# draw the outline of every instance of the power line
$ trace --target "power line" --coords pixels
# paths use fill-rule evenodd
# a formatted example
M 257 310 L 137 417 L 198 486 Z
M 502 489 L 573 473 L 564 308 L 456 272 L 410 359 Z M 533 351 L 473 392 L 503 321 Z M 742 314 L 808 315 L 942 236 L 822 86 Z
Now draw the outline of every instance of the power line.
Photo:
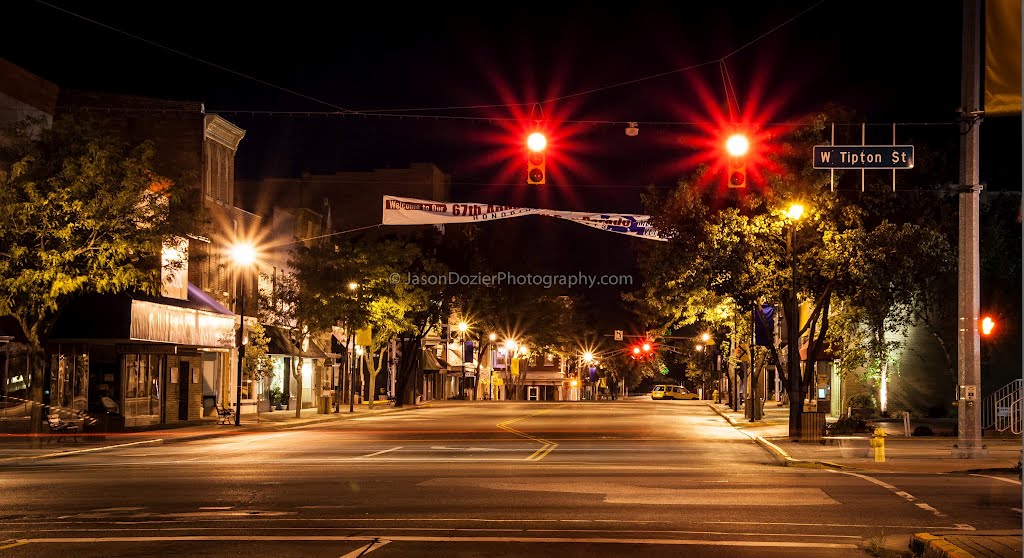
M 736 49 L 721 57 L 696 64 L 648 75 L 633 79 L 560 96 L 552 97 L 536 101 L 518 103 L 433 107 L 388 109 L 373 109 L 359 112 L 389 113 L 458 110 L 471 110 L 487 108 L 508 108 L 551 103 L 571 98 L 587 95 L 663 77 L 696 69 L 707 65 L 723 63 L 729 58 L 785 26 L 824 3 L 827 0 L 819 0 L 818 2 L 805 9 Z
M 37 3 L 74 17 L 145 43 L 155 47 L 160 48 L 192 60 L 261 84 L 347 113 L 356 112 L 334 104 L 252 76 L 212 62 L 123 30 L 49 3 L 42 0 L 32 0 Z

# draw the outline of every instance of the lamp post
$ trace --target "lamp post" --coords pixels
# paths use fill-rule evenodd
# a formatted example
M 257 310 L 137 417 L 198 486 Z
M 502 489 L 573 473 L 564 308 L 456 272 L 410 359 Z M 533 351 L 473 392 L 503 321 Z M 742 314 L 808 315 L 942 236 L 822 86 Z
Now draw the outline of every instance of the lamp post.
M 457 328 L 460 334 L 460 339 L 462 347 L 462 359 L 460 388 L 459 399 L 465 398 L 466 388 L 466 336 L 469 329 L 468 323 L 464 321 L 460 321 L 457 326 Z
M 789 392 L 791 409 L 799 409 L 798 413 L 790 412 L 789 433 L 791 437 L 800 435 L 801 425 L 799 416 L 802 412 L 803 401 L 801 388 L 802 380 L 800 368 L 799 341 L 798 337 L 800 329 L 797 289 L 797 258 L 795 240 L 795 234 L 798 223 L 804 213 L 804 207 L 798 203 L 794 203 L 789 208 L 786 214 L 790 221 L 787 246 L 791 275 L 791 286 L 788 299 L 789 313 L 786 317 L 788 344 L 787 342 L 787 365 L 790 383 Z
M 588 376 L 589 374 L 589 367 L 594 361 L 594 357 L 593 352 L 589 351 L 585 351 L 582 355 L 582 363 L 588 367 Z M 574 382 L 574 386 L 577 390 L 576 397 L 578 401 L 581 398 L 578 390 L 581 383 L 580 372 L 580 368 L 581 367 L 577 366 L 577 377 Z
M 349 373 L 349 399 L 350 405 L 349 412 L 353 414 L 354 410 L 355 382 L 355 371 L 352 366 L 353 350 L 349 347 L 353 344 L 349 342 L 346 346 L 347 358 L 346 360 Z M 359 284 L 355 282 L 348 283 L 348 289 L 353 292 L 359 290 Z M 351 317 L 348 320 L 348 334 L 347 336 L 350 341 L 354 339 L 352 334 L 351 327 L 352 322 Z M 357 297 L 357 311 L 359 304 L 359 297 Z
M 244 341 L 245 290 L 244 271 L 255 262 L 255 248 L 249 243 L 238 243 L 231 248 L 230 254 L 235 264 L 239 287 L 239 302 L 240 322 L 237 340 L 238 352 L 236 386 L 235 417 L 235 426 L 240 426 L 240 415 L 241 393 L 243 370 L 243 361 L 245 352 Z

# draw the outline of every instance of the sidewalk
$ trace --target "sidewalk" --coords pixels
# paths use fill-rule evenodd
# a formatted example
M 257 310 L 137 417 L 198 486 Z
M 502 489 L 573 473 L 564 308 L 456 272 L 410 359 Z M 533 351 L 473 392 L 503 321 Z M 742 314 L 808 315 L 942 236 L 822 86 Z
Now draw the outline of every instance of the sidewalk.
M 1023 553 L 1021 531 L 975 531 L 968 534 L 963 532 L 949 533 L 918 533 L 911 538 L 910 547 L 914 554 L 928 558 L 1019 558 Z
M 919 472 L 938 473 L 988 471 L 1015 471 L 1021 459 L 1021 439 L 1005 438 L 987 438 L 983 441 L 989 454 L 985 457 L 970 459 L 955 458 L 950 455 L 957 438 L 945 437 L 908 437 L 900 435 L 887 435 L 885 439 L 885 463 L 876 463 L 868 445 L 869 435 L 865 434 L 838 437 L 825 443 L 792 441 L 788 435 L 788 408 L 773 402 L 766 403 L 763 420 L 751 422 L 740 412 L 733 411 L 725 405 L 708 402 L 709 406 L 739 430 L 769 451 L 780 463 L 789 466 L 860 470 L 880 472 Z
M 45 459 L 133 446 L 157 445 L 252 433 L 273 431 L 344 420 L 361 416 L 378 415 L 411 410 L 425 407 L 431 404 L 409 405 L 401 407 L 390 407 L 386 403 L 374 405 L 372 412 L 366 404 L 354 405 L 354 412 L 349 413 L 347 404 L 338 413 L 318 414 L 315 408 L 301 410 L 301 418 L 295 418 L 295 411 L 277 411 L 266 413 L 241 415 L 240 425 L 235 427 L 233 417 L 227 424 L 219 424 L 216 416 L 185 423 L 161 425 L 115 433 L 43 434 L 36 436 L 25 434 L 0 434 L 0 464 L 38 459 Z

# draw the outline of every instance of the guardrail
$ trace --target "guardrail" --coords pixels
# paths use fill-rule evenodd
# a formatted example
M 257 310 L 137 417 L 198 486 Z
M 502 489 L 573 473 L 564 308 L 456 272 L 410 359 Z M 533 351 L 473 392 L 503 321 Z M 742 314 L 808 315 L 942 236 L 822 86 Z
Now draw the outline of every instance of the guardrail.
M 985 398 L 982 403 L 982 428 L 987 429 L 991 428 L 999 432 L 1009 431 L 1018 435 L 1022 433 L 1022 400 L 1024 400 L 1024 380 L 1017 379 L 1002 387 Z

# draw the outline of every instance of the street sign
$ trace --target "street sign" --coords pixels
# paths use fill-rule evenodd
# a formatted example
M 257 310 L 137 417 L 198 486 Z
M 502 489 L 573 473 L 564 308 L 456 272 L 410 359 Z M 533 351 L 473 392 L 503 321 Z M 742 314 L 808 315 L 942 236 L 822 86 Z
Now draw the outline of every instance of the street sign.
M 623 330 L 614 330 L 614 340 L 618 341 L 622 341 L 624 337 L 624 333 Z
M 914 146 L 906 145 L 872 145 L 868 146 L 848 145 L 835 146 L 829 145 L 813 146 L 813 167 L 817 169 L 910 169 L 914 167 Z

